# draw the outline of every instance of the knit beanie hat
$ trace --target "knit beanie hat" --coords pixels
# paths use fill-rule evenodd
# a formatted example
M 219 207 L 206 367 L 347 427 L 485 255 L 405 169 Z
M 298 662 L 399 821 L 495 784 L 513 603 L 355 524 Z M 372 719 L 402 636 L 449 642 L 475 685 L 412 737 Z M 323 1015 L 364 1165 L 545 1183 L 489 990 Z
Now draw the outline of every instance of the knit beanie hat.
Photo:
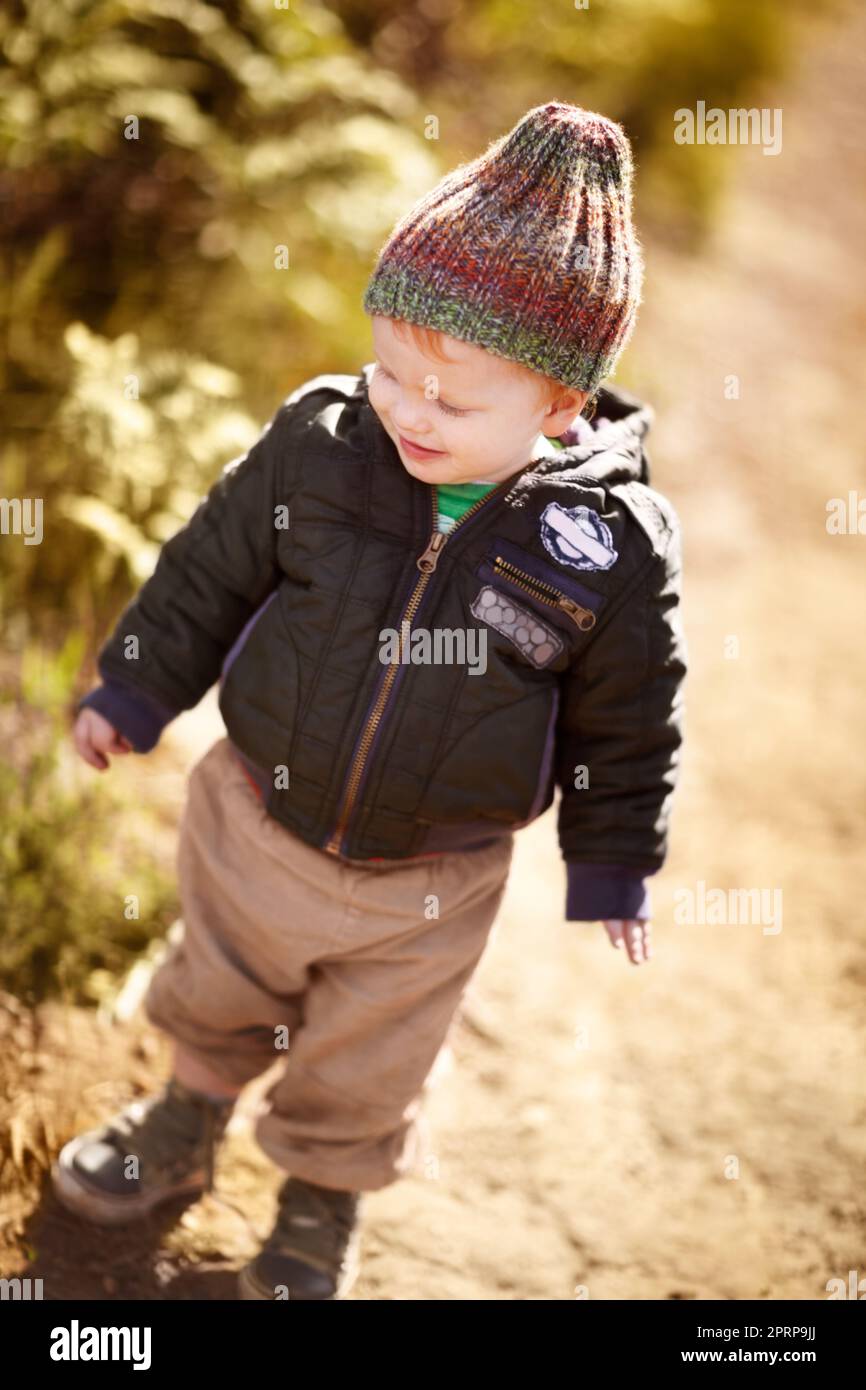
M 363 298 L 364 311 L 430 327 L 483 348 L 592 396 L 603 378 L 611 373 L 631 335 L 641 297 L 644 257 L 631 223 L 633 165 L 630 146 L 622 127 L 602 115 L 567 103 L 552 102 L 530 109 L 510 132 L 492 142 L 482 155 L 452 170 L 399 221 L 381 249 Z

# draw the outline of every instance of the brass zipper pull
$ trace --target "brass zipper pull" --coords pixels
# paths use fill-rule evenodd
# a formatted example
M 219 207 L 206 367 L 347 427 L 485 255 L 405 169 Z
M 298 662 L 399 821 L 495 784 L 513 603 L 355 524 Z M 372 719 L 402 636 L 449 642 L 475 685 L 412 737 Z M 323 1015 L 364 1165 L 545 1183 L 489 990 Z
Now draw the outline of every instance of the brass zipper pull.
M 581 631 L 589 631 L 596 624 L 596 615 L 589 609 L 580 605 L 557 589 L 538 580 L 507 561 L 501 556 L 497 555 L 494 570 L 500 571 L 508 581 L 532 593 L 543 602 L 552 606 L 557 606 L 567 613 Z M 548 594 L 543 593 L 541 589 L 548 589 Z M 514 575 L 520 575 L 521 579 L 515 579 Z
M 581 631 L 587 631 L 594 627 L 596 620 L 596 615 L 590 610 L 579 605 L 567 597 L 561 596 L 558 601 L 560 607 L 565 610 Z
M 417 567 L 423 574 L 431 574 L 435 570 L 441 550 L 447 538 L 446 533 L 434 530 L 425 550 L 416 562 Z

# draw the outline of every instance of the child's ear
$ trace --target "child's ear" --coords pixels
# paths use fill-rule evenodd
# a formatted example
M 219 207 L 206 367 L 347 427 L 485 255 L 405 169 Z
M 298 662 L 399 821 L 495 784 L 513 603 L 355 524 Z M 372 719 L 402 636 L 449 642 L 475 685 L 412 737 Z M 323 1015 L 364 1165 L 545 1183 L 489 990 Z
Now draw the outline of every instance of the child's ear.
M 589 396 L 587 391 L 563 389 L 563 393 L 548 405 L 541 432 L 547 437 L 558 437 L 571 427 L 575 419 L 581 412 Z

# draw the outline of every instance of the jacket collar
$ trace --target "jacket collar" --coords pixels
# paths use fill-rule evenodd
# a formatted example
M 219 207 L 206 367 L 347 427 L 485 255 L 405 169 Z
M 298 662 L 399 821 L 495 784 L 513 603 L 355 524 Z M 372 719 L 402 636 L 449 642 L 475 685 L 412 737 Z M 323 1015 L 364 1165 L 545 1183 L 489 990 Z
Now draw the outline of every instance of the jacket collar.
M 600 388 L 595 418 L 600 422 L 578 442 L 572 442 L 569 435 L 563 436 L 566 446 L 549 466 L 545 460 L 539 471 L 546 473 L 566 473 L 572 478 L 578 473 L 609 485 L 633 481 L 649 484 L 650 478 L 650 462 L 645 446 L 645 438 L 655 418 L 653 408 L 623 388 L 610 386 Z

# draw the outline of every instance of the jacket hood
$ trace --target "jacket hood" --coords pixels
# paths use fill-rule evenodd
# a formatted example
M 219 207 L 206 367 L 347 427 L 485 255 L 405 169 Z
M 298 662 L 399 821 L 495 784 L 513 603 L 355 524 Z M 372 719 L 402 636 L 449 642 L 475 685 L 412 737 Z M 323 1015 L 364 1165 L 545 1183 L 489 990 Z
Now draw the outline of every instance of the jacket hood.
M 650 406 L 623 388 L 610 386 L 600 388 L 595 418 L 589 422 L 580 417 L 576 427 L 559 438 L 565 446 L 552 460 L 542 460 L 537 466 L 538 472 L 571 475 L 578 470 L 609 485 L 630 482 L 650 483 L 650 460 L 644 443 L 654 420 L 654 411 Z

